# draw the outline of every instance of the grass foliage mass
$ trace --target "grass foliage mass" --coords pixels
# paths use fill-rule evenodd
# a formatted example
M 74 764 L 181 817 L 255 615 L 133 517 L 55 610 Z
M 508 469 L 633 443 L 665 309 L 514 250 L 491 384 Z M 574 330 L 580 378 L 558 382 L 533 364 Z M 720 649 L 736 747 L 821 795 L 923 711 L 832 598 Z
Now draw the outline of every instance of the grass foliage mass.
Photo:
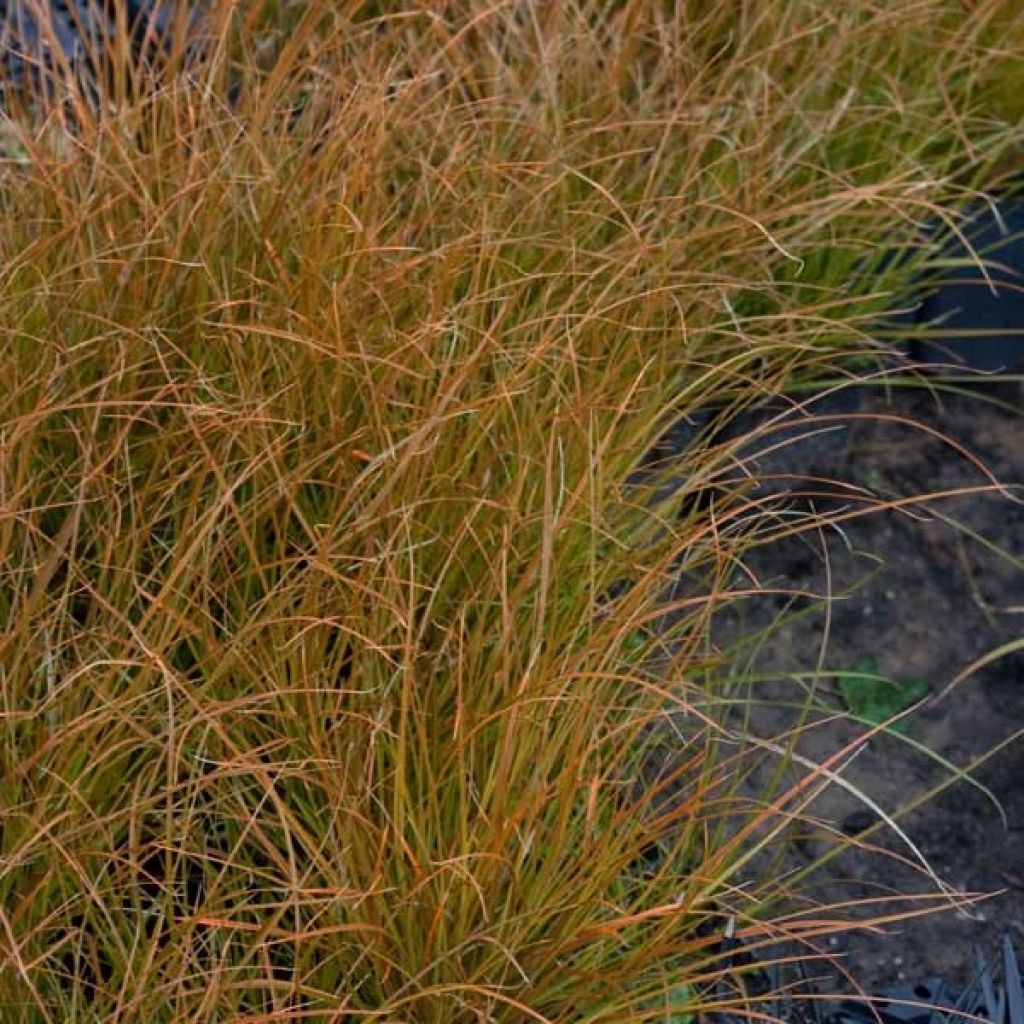
M 35 1022 L 529 1022 L 687 1021 L 717 1004 L 741 1006 L 716 943 L 728 922 L 756 948 L 784 936 L 812 941 L 841 925 L 841 911 L 786 904 L 786 878 L 745 873 L 837 766 L 811 767 L 755 801 L 739 783 L 766 753 L 729 724 L 729 691 L 707 625 L 718 605 L 753 583 L 741 573 L 744 553 L 779 526 L 725 442 L 692 446 L 665 466 L 640 464 L 671 424 L 713 406 L 728 418 L 766 397 L 872 365 L 885 354 L 870 329 L 926 255 L 922 225 L 942 220 L 955 231 L 957 203 L 1011 162 L 1020 135 L 1020 90 L 1011 87 L 1024 26 L 1013 2 L 309 2 L 218 4 L 207 13 L 210 36 L 201 61 L 169 60 L 144 90 L 114 76 L 100 105 L 70 79 L 61 105 L 10 95 L 0 170 L 0 1020 Z M 673 758 L 660 782 L 639 784 L 670 721 Z M 636 867 L 655 843 L 662 854 L 649 871 Z M 890 248 L 921 248 L 899 266 Z

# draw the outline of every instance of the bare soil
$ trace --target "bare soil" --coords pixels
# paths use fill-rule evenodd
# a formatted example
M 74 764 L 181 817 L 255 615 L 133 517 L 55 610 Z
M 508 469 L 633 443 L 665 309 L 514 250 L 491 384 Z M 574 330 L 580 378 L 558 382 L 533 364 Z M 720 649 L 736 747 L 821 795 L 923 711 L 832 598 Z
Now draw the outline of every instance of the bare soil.
M 771 486 L 790 490 L 789 506 L 807 505 L 795 476 L 843 481 L 833 498 L 815 497 L 817 507 L 856 507 L 851 486 L 887 499 L 920 494 L 940 495 L 921 505 L 854 518 L 815 534 L 781 540 L 753 553 L 747 568 L 767 591 L 721 616 L 717 641 L 733 651 L 736 671 L 750 673 L 757 707 L 748 725 L 765 738 L 778 736 L 796 724 L 796 711 L 769 702 L 804 703 L 810 685 L 821 708 L 845 709 L 835 675 L 872 660 L 881 676 L 925 681 L 933 694 L 908 720 L 905 738 L 882 733 L 869 740 L 841 775 L 885 814 L 896 814 L 917 798 L 948 783 L 937 796 L 898 818 L 902 839 L 863 801 L 836 784 L 809 809 L 823 827 L 795 828 L 784 869 L 796 873 L 835 846 L 839 836 L 861 835 L 859 843 L 836 856 L 803 883 L 806 900 L 829 904 L 937 891 L 936 880 L 922 868 L 922 858 L 949 889 L 992 895 L 979 903 L 891 924 L 883 931 L 854 931 L 832 945 L 851 977 L 869 993 L 939 979 L 955 990 L 973 979 L 976 947 L 991 955 L 1006 932 L 1024 949 L 1024 651 L 1004 655 L 951 687 L 952 681 L 978 658 L 1024 636 L 1024 408 L 1019 384 L 962 394 L 931 394 L 923 390 L 866 393 L 844 423 L 826 435 L 812 434 L 752 463 Z M 820 763 L 865 732 L 862 724 L 838 717 L 802 731 L 799 753 Z M 949 496 L 950 492 L 992 485 L 981 465 L 1006 489 Z M 763 631 L 762 643 L 736 648 L 737 639 Z M 953 767 L 971 770 L 971 780 L 955 778 Z M 873 904 L 858 913 L 875 916 L 883 908 Z M 831 597 L 825 602 L 778 590 Z

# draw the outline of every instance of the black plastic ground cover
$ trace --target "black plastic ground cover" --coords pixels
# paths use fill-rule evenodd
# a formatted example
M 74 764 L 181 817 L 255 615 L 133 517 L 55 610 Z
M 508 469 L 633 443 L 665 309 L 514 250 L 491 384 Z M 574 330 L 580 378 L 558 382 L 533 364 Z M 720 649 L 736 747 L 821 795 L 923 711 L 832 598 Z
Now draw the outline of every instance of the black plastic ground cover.
M 954 991 L 940 978 L 932 978 L 888 990 L 875 1000 L 844 1000 L 831 1016 L 832 1024 L 957 1024 L 970 1017 L 980 1018 L 993 1024 L 1024 1024 L 1024 992 L 1022 986 L 1020 961 L 1009 935 L 1003 935 L 1000 956 L 986 960 L 980 950 L 976 950 L 977 969 L 972 983 L 959 992 Z
M 786 1024 L 963 1024 L 972 1019 L 996 1024 L 1024 1024 L 1024 993 L 1021 964 L 1010 935 L 1003 935 L 998 955 L 988 959 L 976 948 L 976 970 L 972 981 L 959 992 L 940 978 L 926 978 L 856 998 L 831 999 L 819 990 L 822 961 L 816 958 L 813 965 L 819 980 L 812 982 L 798 955 L 778 955 L 778 962 L 751 970 L 752 957 L 737 940 L 723 939 L 722 949 L 728 956 L 726 973 L 710 995 L 716 1001 L 735 1003 L 738 992 L 750 996 L 737 1010 L 714 1010 L 701 1014 L 702 1024 L 745 1024 L 752 1020 L 778 1020 Z M 742 984 L 732 984 L 728 968 L 746 976 Z
M 136 59 L 154 61 L 169 50 L 175 28 L 184 16 L 189 38 L 199 46 L 202 12 L 195 0 L 0 0 L 0 99 L 10 91 L 30 90 L 34 95 L 52 98 L 57 95 L 56 76 L 64 64 L 81 74 L 85 85 L 102 77 L 102 64 L 117 35 L 118 8 L 122 9 Z
M 907 312 L 889 322 L 910 334 L 909 355 L 912 362 L 933 366 L 948 365 L 978 372 L 1024 373 L 1024 195 L 998 197 L 966 208 L 957 234 L 943 227 L 944 241 L 940 244 L 938 255 L 914 285 Z

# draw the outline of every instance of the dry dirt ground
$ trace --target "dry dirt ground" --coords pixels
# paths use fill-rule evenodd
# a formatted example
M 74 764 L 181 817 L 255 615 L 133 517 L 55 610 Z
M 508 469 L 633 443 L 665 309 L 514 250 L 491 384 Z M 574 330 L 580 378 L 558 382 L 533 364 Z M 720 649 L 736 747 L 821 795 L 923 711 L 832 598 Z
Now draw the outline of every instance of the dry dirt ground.
M 754 552 L 747 566 L 765 588 L 832 596 L 827 602 L 775 592 L 746 600 L 720 617 L 717 642 L 732 650 L 734 669 L 749 676 L 756 707 L 749 726 L 768 739 L 793 728 L 796 712 L 774 702 L 804 703 L 810 685 L 821 708 L 847 709 L 838 672 L 867 668 L 888 679 L 925 682 L 931 695 L 907 722 L 905 738 L 884 734 L 872 738 L 843 771 L 844 778 L 890 815 L 951 778 L 950 765 L 964 769 L 995 749 L 971 774 L 898 819 L 901 829 L 943 882 L 956 890 L 994 894 L 981 903 L 887 926 L 885 932 L 854 932 L 832 945 L 853 977 L 870 992 L 939 979 L 955 990 L 972 980 L 976 969 L 975 948 L 994 954 L 1004 933 L 1024 950 L 1024 650 L 999 657 L 950 688 L 951 682 L 974 661 L 1024 636 L 1024 385 L 1005 384 L 962 394 L 930 394 L 922 389 L 865 392 L 853 408 L 848 400 L 822 405 L 819 412 L 852 414 L 824 438 L 819 433 L 758 461 L 765 477 L 786 477 L 785 487 L 800 491 L 792 476 L 838 479 L 884 498 L 984 487 L 989 483 L 976 458 L 1006 490 L 936 498 L 911 509 L 882 511 L 809 536 L 783 540 Z M 837 834 L 862 836 L 862 844 L 836 857 L 805 882 L 805 899 L 830 903 L 937 891 L 908 846 L 856 797 L 834 785 L 810 809 Z M 819 763 L 864 732 L 863 726 L 842 718 L 803 731 L 798 750 Z M 836 843 L 826 830 L 797 827 L 785 863 L 788 870 L 800 870 Z M 761 642 L 737 647 L 736 641 L 762 632 Z

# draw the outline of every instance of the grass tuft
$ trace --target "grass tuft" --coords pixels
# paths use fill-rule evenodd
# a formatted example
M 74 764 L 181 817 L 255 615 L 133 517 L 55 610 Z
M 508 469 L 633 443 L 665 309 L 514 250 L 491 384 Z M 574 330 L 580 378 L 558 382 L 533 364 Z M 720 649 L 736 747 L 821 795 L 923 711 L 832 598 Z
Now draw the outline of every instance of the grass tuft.
M 1020 115 L 1006 85 L 1021 24 L 1002 3 L 610 3 L 379 5 L 311 3 L 215 4 L 200 60 L 172 60 L 146 90 L 108 89 L 98 106 L 66 75 L 59 109 L 28 90 L 5 127 L 13 154 L 0 170 L 0 376 L 0 727 L 0 1005 L 8 1021 L 669 1022 L 745 1002 L 721 987 L 738 969 L 719 941 L 729 932 L 766 951 L 787 937 L 812 955 L 814 940 L 843 926 L 842 908 L 794 914 L 783 877 L 744 875 L 837 772 L 844 753 L 753 799 L 740 786 L 761 758 L 787 753 L 750 744 L 729 722 L 730 694 L 706 639 L 712 614 L 735 595 L 743 554 L 779 524 L 741 475 L 729 444 L 696 443 L 661 465 L 644 458 L 673 424 L 716 408 L 727 422 L 755 403 L 888 358 L 870 329 L 926 255 L 921 224 L 947 219 L 1011 150 Z M 127 60 L 123 36 L 95 59 Z M 921 248 L 908 263 L 887 261 L 889 248 Z

